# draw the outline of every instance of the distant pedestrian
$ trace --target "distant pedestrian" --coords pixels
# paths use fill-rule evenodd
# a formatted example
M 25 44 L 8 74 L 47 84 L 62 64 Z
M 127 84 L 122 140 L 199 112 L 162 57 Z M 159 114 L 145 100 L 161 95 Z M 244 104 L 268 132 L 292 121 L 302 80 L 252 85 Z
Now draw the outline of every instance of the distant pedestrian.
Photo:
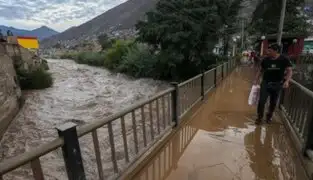
M 9 30 L 7 30 L 7 36 L 13 36 L 13 33 Z
M 260 94 L 257 111 L 258 115 L 256 122 L 256 124 L 260 124 L 264 115 L 264 110 L 267 99 L 270 97 L 270 103 L 268 112 L 265 120 L 269 123 L 272 121 L 272 117 L 275 110 L 279 95 L 282 88 L 288 88 L 292 75 L 292 64 L 288 58 L 280 54 L 280 46 L 277 44 L 273 44 L 268 48 L 267 55 L 262 61 L 258 72 L 254 84 L 258 85 L 262 74 L 263 76 L 262 81 L 260 89 Z
M 249 60 L 251 64 L 254 63 L 254 59 L 256 54 L 254 53 L 256 52 L 252 51 L 250 53 Z

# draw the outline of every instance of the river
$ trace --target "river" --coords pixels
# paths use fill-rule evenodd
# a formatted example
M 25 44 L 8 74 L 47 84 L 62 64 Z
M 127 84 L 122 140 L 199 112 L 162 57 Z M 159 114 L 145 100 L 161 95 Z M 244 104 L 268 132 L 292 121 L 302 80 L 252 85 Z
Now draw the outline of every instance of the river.
M 146 98 L 167 87 L 166 83 L 149 79 L 133 79 L 124 75 L 112 73 L 106 69 L 77 64 L 71 60 L 48 59 L 50 70 L 54 79 L 54 86 L 45 90 L 25 91 L 24 93 L 26 100 L 24 105 L 14 120 L 5 134 L 0 144 L 0 160 L 14 156 L 30 150 L 37 146 L 50 141 L 57 137 L 56 127 L 70 121 L 80 124 L 89 123 L 112 114 L 132 104 L 140 99 Z M 41 161 L 46 179 L 57 180 L 66 179 L 66 175 L 61 151 L 57 150 L 41 158 Z M 26 166 L 4 176 L 4 179 L 21 180 L 31 179 L 32 174 L 28 166 Z M 94 164 L 94 157 L 89 157 L 84 162 L 88 179 L 98 179 L 92 175 L 97 175 L 97 171 Z M 93 156 L 93 150 L 88 147 L 81 150 L 86 154 Z M 81 139 L 81 143 L 88 145 L 92 141 Z M 109 157 L 102 157 L 109 161 Z

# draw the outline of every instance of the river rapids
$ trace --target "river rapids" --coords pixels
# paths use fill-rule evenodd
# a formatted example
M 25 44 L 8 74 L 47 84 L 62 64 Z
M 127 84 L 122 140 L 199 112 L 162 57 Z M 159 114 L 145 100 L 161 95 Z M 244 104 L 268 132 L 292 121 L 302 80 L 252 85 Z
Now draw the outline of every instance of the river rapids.
M 23 153 L 52 140 L 57 137 L 57 132 L 55 128 L 67 122 L 73 122 L 79 125 L 92 122 L 108 116 L 134 103 L 140 99 L 143 99 L 155 94 L 155 93 L 168 87 L 166 83 L 149 79 L 133 79 L 124 75 L 112 73 L 106 69 L 77 64 L 73 60 L 48 59 L 50 70 L 54 79 L 54 83 L 53 87 L 43 90 L 28 91 L 24 92 L 26 102 L 14 120 L 5 134 L 0 144 L 0 161 L 13 156 Z M 61 150 L 57 150 L 40 158 L 43 169 L 45 175 L 45 179 L 52 180 L 58 180 L 67 179 Z M 80 143 L 84 145 L 81 150 L 83 155 L 85 171 L 88 179 L 98 179 L 93 146 L 91 138 L 86 136 L 80 139 Z M 33 179 L 29 164 L 22 167 L 4 176 L 4 180 L 22 180 Z M 109 175 L 112 170 L 110 163 L 110 155 L 101 158 L 109 164 L 104 164 L 104 171 Z M 109 153 L 109 148 L 107 151 L 102 153 Z

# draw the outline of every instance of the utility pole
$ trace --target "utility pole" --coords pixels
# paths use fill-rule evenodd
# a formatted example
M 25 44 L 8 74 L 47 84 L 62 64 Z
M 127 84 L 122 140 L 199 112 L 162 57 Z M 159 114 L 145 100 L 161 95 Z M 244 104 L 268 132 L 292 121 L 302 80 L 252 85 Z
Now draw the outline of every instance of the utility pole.
M 242 18 L 242 25 L 241 38 L 241 49 L 243 52 L 244 46 L 244 27 L 245 29 L 244 25 L 245 26 L 244 22 L 244 18 Z
M 286 6 L 287 0 L 282 0 L 282 6 L 280 20 L 278 33 L 277 37 L 277 41 L 278 45 L 280 45 L 281 46 L 281 44 L 283 32 L 284 22 L 285 18 Z M 281 48 L 282 51 L 282 46 Z

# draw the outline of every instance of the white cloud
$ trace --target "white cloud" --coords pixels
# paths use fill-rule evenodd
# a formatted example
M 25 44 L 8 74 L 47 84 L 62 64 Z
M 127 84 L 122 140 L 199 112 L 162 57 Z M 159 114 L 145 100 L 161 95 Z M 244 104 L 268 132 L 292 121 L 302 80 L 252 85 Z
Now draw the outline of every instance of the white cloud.
M 46 25 L 59 31 L 63 31 L 67 29 L 72 26 L 76 26 L 103 13 L 104 12 L 128 0 L 0 0 L 0 24 L 5 25 L 13 26 L 17 28 L 33 29 L 41 26 Z

